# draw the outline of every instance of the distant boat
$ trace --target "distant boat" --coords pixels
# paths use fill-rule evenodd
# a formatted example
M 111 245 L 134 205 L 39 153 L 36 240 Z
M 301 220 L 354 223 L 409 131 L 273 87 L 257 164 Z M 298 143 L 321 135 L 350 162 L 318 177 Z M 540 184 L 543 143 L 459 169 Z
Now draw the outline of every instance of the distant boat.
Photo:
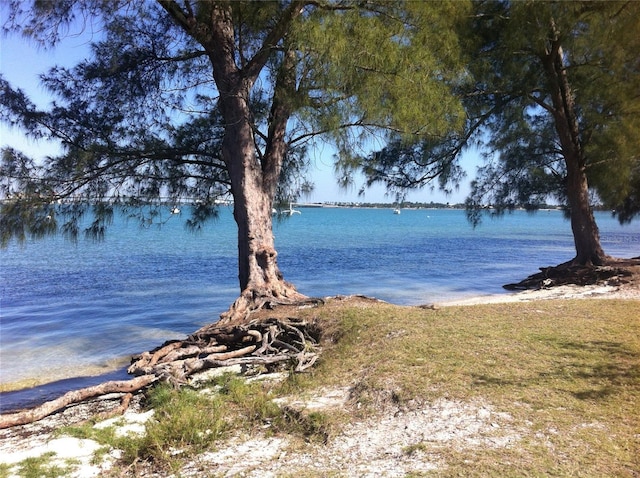
M 292 205 L 292 203 L 290 203 L 289 208 L 288 210 L 281 210 L 279 214 L 292 216 L 295 214 L 300 214 L 302 213 L 298 210 L 295 210 Z
M 393 214 L 397 214 L 397 215 L 401 214 L 401 210 L 399 208 L 395 208 L 393 211 Z
M 288 211 L 285 211 L 285 213 L 291 216 L 295 214 L 300 214 L 302 213 L 298 210 L 293 209 L 292 203 L 290 203 Z

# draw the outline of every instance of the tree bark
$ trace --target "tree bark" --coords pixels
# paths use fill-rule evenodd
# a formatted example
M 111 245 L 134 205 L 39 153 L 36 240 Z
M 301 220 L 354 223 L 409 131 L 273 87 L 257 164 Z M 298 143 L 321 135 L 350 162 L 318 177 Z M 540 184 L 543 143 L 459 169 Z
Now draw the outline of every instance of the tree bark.
M 230 176 L 234 205 L 234 218 L 238 227 L 238 275 L 241 293 L 239 297 L 226 313 L 220 315 L 223 323 L 241 322 L 246 320 L 251 311 L 272 303 L 289 303 L 306 299 L 293 285 L 285 281 L 278 267 L 272 227 L 272 208 L 277 185 L 286 150 L 285 133 L 291 110 L 287 107 L 286 96 L 291 86 L 291 56 L 285 53 L 280 74 L 275 82 L 266 149 L 262 157 L 258 157 L 253 128 L 254 123 L 249 101 L 252 88 L 260 69 L 253 63 L 249 71 L 240 69 L 235 61 L 234 27 L 230 5 L 224 6 L 217 5 L 212 8 L 211 21 L 211 40 L 205 43 L 213 69 L 213 76 L 219 92 L 219 106 L 225 122 L 225 132 L 222 148 L 222 156 Z
M 567 170 L 566 189 L 576 253 L 575 258 L 571 262 L 576 265 L 603 265 L 609 258 L 604 252 L 600 242 L 599 230 L 590 205 L 585 156 L 580 139 L 579 123 L 575 110 L 574 98 L 564 62 L 563 53 L 553 20 L 552 22 L 552 36 L 542 58 L 546 76 L 550 86 L 551 97 L 553 104 L 552 112 Z

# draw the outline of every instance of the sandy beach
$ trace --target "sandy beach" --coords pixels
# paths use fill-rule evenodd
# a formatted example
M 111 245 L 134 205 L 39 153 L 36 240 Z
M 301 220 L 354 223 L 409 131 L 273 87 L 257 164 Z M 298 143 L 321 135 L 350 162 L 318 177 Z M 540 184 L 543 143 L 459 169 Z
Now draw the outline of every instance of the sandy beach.
M 640 289 L 635 284 L 622 287 L 607 285 L 589 285 L 585 286 L 569 285 L 559 286 L 547 289 L 529 290 L 508 294 L 485 295 L 454 301 L 437 302 L 435 306 L 456 306 L 507 303 L 527 302 L 539 300 L 570 299 L 609 299 L 613 300 L 618 299 L 640 299 Z

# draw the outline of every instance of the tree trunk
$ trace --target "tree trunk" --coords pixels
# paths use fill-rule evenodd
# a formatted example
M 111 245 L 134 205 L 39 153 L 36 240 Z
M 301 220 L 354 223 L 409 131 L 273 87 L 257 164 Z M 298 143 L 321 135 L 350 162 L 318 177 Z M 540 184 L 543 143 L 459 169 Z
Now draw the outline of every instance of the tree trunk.
M 234 203 L 234 217 L 238 227 L 239 279 L 241 292 L 240 296 L 226 313 L 221 316 L 221 323 L 235 322 L 245 320 L 251 310 L 259 309 L 266 305 L 280 303 L 289 303 L 306 298 L 297 292 L 294 286 L 285 281 L 278 267 L 272 227 L 272 212 L 274 193 L 265 181 L 260 164 L 257 160 L 253 141 L 249 144 L 237 137 L 251 132 L 250 126 L 246 124 L 230 127 L 225 137 L 223 155 L 230 173 Z
M 563 52 L 552 20 L 552 39 L 542 57 L 546 75 L 549 82 L 553 107 L 552 112 L 567 170 L 566 188 L 576 255 L 572 262 L 576 265 L 603 265 L 608 258 L 601 246 L 599 232 L 590 203 L 584 151 L 581 144 L 578 120 L 575 111 L 574 99 L 564 62 Z
M 234 218 L 238 226 L 238 239 L 240 296 L 226 313 L 221 315 L 221 322 L 225 323 L 245 321 L 251 311 L 270 304 L 296 302 L 307 298 L 295 290 L 294 286 L 285 281 L 278 267 L 272 227 L 272 206 L 286 149 L 285 134 L 287 122 L 291 113 L 287 95 L 295 89 L 294 57 L 288 52 L 284 52 L 282 66 L 275 85 L 265 152 L 259 157 L 254 139 L 254 119 L 250 106 L 250 94 L 254 84 L 278 44 L 279 49 L 290 22 L 302 12 L 302 3 L 292 2 L 285 10 L 253 57 L 243 60 L 242 65 L 237 64 L 239 50 L 237 41 L 231 2 L 212 2 L 196 16 L 190 7 L 183 9 L 174 1 L 158 0 L 161 5 L 183 29 L 204 47 L 212 66 L 213 77 L 219 94 L 218 105 L 225 123 L 225 132 L 222 148 L 222 156 L 230 176 L 234 205 Z
M 213 36 L 209 48 L 214 78 L 220 94 L 219 104 L 225 123 L 225 133 L 222 149 L 222 156 L 230 176 L 234 205 L 234 218 L 238 227 L 239 279 L 241 294 L 226 313 L 221 315 L 221 323 L 241 322 L 247 320 L 249 312 L 271 304 L 296 302 L 306 298 L 284 279 L 278 267 L 272 227 L 272 208 L 279 176 L 286 151 L 285 133 L 290 111 L 286 106 L 283 91 L 290 87 L 290 72 L 279 76 L 275 84 L 266 149 L 262 157 L 258 158 L 253 129 L 253 118 L 249 101 L 251 89 L 257 77 L 257 72 L 251 73 L 239 69 L 234 58 L 234 32 L 230 10 L 220 7 L 213 9 Z M 282 70 L 288 70 L 290 55 L 286 55 Z

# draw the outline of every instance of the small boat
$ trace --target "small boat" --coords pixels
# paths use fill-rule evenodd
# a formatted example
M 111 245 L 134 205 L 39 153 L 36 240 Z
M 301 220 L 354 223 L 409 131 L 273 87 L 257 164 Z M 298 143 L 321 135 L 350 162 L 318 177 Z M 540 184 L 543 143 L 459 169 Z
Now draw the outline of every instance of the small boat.
M 397 215 L 401 214 L 401 210 L 399 208 L 395 208 L 393 211 L 393 214 L 397 214 Z
M 285 209 L 279 210 L 272 208 L 272 215 L 279 215 L 277 214 L 284 215 L 292 216 L 295 214 L 301 214 L 301 212 L 297 210 L 293 209 L 293 207 L 291 203 L 290 202 L 289 209 Z
M 295 214 L 301 214 L 301 212 L 297 210 L 293 209 L 292 203 L 290 203 L 289 208 L 289 210 L 285 210 L 280 213 L 285 214 L 291 216 L 292 216 Z

